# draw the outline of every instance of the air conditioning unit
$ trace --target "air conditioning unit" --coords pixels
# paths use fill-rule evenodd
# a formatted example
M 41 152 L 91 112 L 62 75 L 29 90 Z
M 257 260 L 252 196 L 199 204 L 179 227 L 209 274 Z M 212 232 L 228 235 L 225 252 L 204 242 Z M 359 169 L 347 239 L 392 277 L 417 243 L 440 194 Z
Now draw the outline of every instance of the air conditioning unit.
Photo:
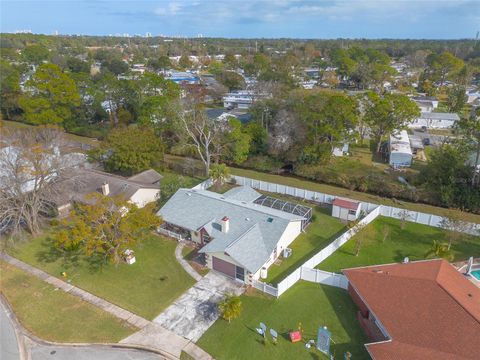
M 292 254 L 293 250 L 290 248 L 285 248 L 283 251 L 283 257 L 286 258 L 290 257 Z

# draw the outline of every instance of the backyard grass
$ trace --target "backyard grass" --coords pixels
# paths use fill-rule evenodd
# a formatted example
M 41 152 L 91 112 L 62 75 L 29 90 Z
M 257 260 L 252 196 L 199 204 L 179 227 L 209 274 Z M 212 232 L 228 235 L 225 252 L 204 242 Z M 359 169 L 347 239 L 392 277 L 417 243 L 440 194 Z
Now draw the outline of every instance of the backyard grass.
M 292 249 L 292 255 L 287 258 L 280 257 L 281 265 L 273 264 L 268 268 L 268 277 L 265 281 L 268 283 L 277 284 L 316 253 L 327 245 L 347 229 L 345 225 L 338 219 L 330 216 L 331 209 L 327 208 L 323 208 L 316 206 L 313 210 L 312 222 L 307 227 L 304 233 L 300 234 L 288 247 Z M 275 194 L 270 194 L 278 198 L 284 198 Z
M 407 256 L 413 261 L 426 259 L 426 253 L 430 250 L 434 239 L 446 243 L 446 232 L 442 229 L 406 221 L 403 231 L 400 220 L 384 217 L 380 217 L 375 220 L 323 262 L 316 267 L 319 269 L 332 272 L 339 272 L 343 269 L 362 266 L 400 262 Z M 471 256 L 480 255 L 480 237 L 465 235 L 463 240 L 451 246 L 455 261 L 465 260 Z M 359 255 L 355 257 L 355 249 L 356 239 L 361 236 L 362 242 Z M 387 235 L 385 237 L 385 229 L 389 229 Z
M 234 175 L 248 177 L 254 179 L 266 181 L 309 190 L 321 192 L 333 195 L 345 197 L 367 202 L 380 204 L 422 212 L 434 214 L 441 216 L 455 215 L 469 222 L 480 223 L 480 215 L 471 213 L 463 212 L 458 210 L 442 208 L 424 204 L 407 202 L 378 196 L 366 193 L 354 191 L 342 188 L 310 181 L 294 177 L 264 173 L 252 170 L 234 168 L 230 168 L 231 173 Z
M 1 291 L 12 307 L 17 317 L 24 327 L 42 339 L 58 342 L 74 342 L 115 343 L 128 336 L 138 330 L 119 320 L 112 315 L 74 296 L 60 290 L 56 290 L 53 286 L 4 262 L 0 262 L 1 278 L 0 276 Z
M 322 360 L 328 358 L 315 349 L 306 349 L 305 342 L 311 339 L 316 339 L 319 326 L 326 326 L 331 331 L 333 343 L 330 350 L 336 359 L 343 359 L 343 354 L 347 351 L 352 352 L 352 360 L 370 359 L 363 345 L 367 341 L 356 319 L 357 309 L 346 291 L 338 288 L 300 281 L 278 299 L 256 292 L 241 297 L 243 308 L 241 315 L 230 323 L 222 319 L 217 320 L 213 325 L 199 340 L 197 344 L 219 360 L 253 359 L 257 360 L 270 359 L 315 359 Z M 278 332 L 278 343 L 274 345 L 268 332 L 266 343 L 256 331 L 260 322 L 265 323 L 268 329 L 272 328 Z M 288 338 L 288 332 L 292 330 L 298 330 L 299 322 L 304 330 L 302 343 L 291 343 Z
M 10 254 L 57 277 L 61 277 L 61 272 L 66 271 L 69 279 L 75 285 L 130 311 L 151 320 L 168 306 L 185 291 L 194 284 L 194 280 L 188 275 L 177 261 L 174 254 L 176 242 L 152 234 L 134 247 L 136 263 L 132 265 L 122 263 L 117 266 L 108 264 L 99 269 L 92 266 L 85 257 L 80 257 L 76 264 L 55 253 L 48 235 L 38 237 L 16 248 L 9 250 Z

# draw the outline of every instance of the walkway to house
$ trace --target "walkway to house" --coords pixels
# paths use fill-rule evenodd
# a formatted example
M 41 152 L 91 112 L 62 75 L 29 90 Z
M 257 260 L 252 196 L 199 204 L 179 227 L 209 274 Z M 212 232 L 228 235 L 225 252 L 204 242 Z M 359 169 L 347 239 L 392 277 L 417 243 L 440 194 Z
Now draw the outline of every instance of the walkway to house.
M 218 319 L 219 315 L 217 309 L 217 305 L 227 293 L 233 293 L 240 295 L 245 290 L 243 285 L 211 270 L 207 275 L 202 278 L 155 319 L 154 323 L 158 324 L 191 341 L 197 341 L 210 326 Z
M 183 257 L 182 253 L 182 249 L 183 249 L 185 245 L 183 241 L 179 241 L 177 246 L 175 250 L 175 255 L 177 260 L 187 273 L 191 276 L 197 281 L 201 281 L 202 277 Z
M 141 330 L 122 340 L 120 343 L 137 347 L 142 347 L 155 350 L 160 352 L 169 358 L 175 359 L 179 359 L 182 351 L 184 351 L 195 359 L 200 360 L 209 360 L 213 358 L 210 355 L 197 346 L 188 339 L 182 337 L 158 324 L 143 318 L 107 301 L 44 272 L 5 253 L 0 253 L 0 258 L 10 264 L 72 295 L 79 297 L 83 300 L 92 304 L 138 328 L 142 329 Z

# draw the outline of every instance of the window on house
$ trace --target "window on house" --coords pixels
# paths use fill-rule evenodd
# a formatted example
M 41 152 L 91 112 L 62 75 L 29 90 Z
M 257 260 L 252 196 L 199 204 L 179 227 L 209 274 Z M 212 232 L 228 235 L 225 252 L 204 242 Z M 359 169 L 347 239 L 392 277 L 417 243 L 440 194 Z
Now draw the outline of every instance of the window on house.
M 267 222 L 272 223 L 274 219 L 270 217 L 267 219 Z
M 354 210 L 349 210 L 348 214 L 351 215 L 356 215 L 356 211 Z

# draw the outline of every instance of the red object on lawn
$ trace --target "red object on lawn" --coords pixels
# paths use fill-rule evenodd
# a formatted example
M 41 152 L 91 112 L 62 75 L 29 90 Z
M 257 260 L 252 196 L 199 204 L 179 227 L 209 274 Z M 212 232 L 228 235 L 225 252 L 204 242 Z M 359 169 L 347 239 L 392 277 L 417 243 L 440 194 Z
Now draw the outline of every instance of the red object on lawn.
M 295 332 L 290 332 L 289 335 L 292 343 L 298 342 L 301 341 L 301 332 L 299 331 L 293 331 Z

